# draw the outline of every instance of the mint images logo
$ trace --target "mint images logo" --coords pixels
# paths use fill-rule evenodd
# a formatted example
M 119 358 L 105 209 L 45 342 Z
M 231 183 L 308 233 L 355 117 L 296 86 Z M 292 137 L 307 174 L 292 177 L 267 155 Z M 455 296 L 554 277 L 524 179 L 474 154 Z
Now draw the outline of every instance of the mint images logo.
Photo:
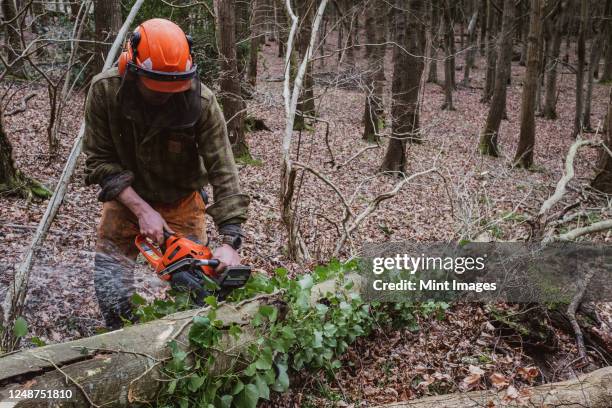
M 395 270 L 396 271 L 404 271 L 408 272 L 412 275 L 420 271 L 434 271 L 432 270 L 453 272 L 459 275 L 471 271 L 483 271 L 485 267 L 486 254 L 476 257 L 426 256 L 424 253 L 419 256 L 411 256 L 407 254 L 398 254 L 392 257 L 374 257 L 372 263 L 373 267 L 372 270 L 375 275 L 379 275 L 387 271 Z
M 364 244 L 360 253 L 359 272 L 365 279 L 363 298 L 369 301 L 388 301 L 451 300 L 496 302 L 501 301 L 522 303 L 569 302 L 579 290 L 584 290 L 584 299 L 591 301 L 609 301 L 612 297 L 612 245 L 580 243 L 554 243 L 544 246 L 537 242 L 462 242 L 458 243 L 436 242 L 387 242 Z M 592 271 L 592 277 L 586 288 L 582 287 L 585 274 Z

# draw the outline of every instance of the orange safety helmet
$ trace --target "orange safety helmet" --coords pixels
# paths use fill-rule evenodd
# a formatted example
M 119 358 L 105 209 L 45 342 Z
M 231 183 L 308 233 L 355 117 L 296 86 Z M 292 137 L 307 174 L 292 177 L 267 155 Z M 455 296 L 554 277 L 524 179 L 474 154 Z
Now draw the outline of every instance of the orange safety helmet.
M 120 56 L 118 62 L 119 73 L 123 76 L 128 72 L 138 75 L 146 87 L 152 91 L 168 93 L 174 93 L 186 91 L 191 88 L 191 81 L 196 75 L 197 67 L 193 62 L 191 50 L 193 41 L 190 36 L 186 35 L 179 26 L 168 20 L 157 18 L 145 21 L 135 29 L 128 42 L 126 49 Z

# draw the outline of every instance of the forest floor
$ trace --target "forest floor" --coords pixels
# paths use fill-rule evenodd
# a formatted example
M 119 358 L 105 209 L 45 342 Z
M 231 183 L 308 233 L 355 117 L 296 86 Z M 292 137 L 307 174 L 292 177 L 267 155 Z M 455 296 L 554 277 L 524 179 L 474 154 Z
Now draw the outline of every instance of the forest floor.
M 509 165 L 518 140 L 523 67 L 513 62 L 512 81 L 508 89 L 507 109 L 509 118 L 502 123 L 499 139 L 502 158 L 481 157 L 477 152 L 478 136 L 489 107 L 481 102 L 485 60 L 478 55 L 469 88 L 459 85 L 454 95 L 455 111 L 441 111 L 444 94 L 440 85 L 425 83 L 421 119 L 424 142 L 408 146 L 408 174 L 435 167 L 439 172 L 421 176 L 404 186 L 400 193 L 386 202 L 358 228 L 340 258 L 356 254 L 364 243 L 399 241 L 438 242 L 487 235 L 499 240 L 518 240 L 529 234 L 525 219 L 536 213 L 561 176 L 564 160 L 570 145 L 574 111 L 574 75 L 563 68 L 559 78 L 558 120 L 538 118 L 533 170 L 513 169 Z M 385 332 L 357 341 L 343 360 L 347 362 L 331 382 L 319 373 L 302 378 L 289 394 L 275 399 L 273 406 L 320 406 L 334 403 L 339 406 L 382 403 L 460 389 L 507 388 L 509 396 L 525 384 L 559 380 L 571 377 L 577 368 L 572 365 L 577 355 L 572 337 L 560 332 L 557 351 L 543 363 L 526 354 L 519 343 L 507 343 L 493 327 L 486 306 L 475 304 L 452 305 L 442 320 L 420 317 L 420 332 L 401 330 Z M 280 219 L 278 197 L 284 116 L 281 81 L 284 60 L 276 57 L 276 44 L 270 43 L 263 47 L 256 94 L 248 103 L 249 115 L 263 120 L 271 130 L 248 133 L 247 137 L 253 159 L 240 163 L 240 178 L 245 191 L 252 196 L 249 219 L 245 227 L 248 239 L 242 251 L 245 263 L 266 274 L 281 266 L 297 275 L 329 260 L 341 225 L 342 207 L 333 191 L 311 175 L 303 176 L 299 201 L 300 229 L 314 259 L 302 267 L 288 259 L 285 251 L 286 233 Z M 31 334 L 50 344 L 95 334 L 103 324 L 95 296 L 92 277 L 96 226 L 102 205 L 96 200 L 97 188 L 83 186 L 84 160 L 82 156 L 62 207 L 32 269 L 26 312 Z M 299 160 L 325 173 L 346 197 L 358 192 L 352 208 L 359 213 L 375 196 L 392 188 L 397 179 L 377 173 L 387 144 L 369 150 L 338 170 L 328 162 L 342 163 L 369 145 L 361 140 L 364 91 L 357 85 L 334 86 L 329 80 L 344 72 L 332 58 L 315 62 L 317 108 L 319 119 L 329 122 L 329 149 L 325 141 L 325 123 L 313 124 L 314 131 L 305 131 L 293 141 L 294 150 L 299 146 Z M 64 114 L 64 130 L 59 156 L 51 159 L 47 152 L 46 131 L 49 109 L 46 88 L 13 86 L 17 91 L 8 103 L 7 111 L 19 105 L 23 96 L 35 90 L 38 95 L 29 101 L 26 112 L 5 118 L 5 129 L 12 142 L 17 164 L 22 171 L 53 187 L 57 181 L 78 130 L 83 110 L 84 94 L 73 97 Z M 0 197 L 0 299 L 48 204 L 8 197 Z M 592 177 L 597 154 L 593 149 L 581 150 L 575 162 L 576 175 L 562 204 L 574 203 Z M 137 291 L 148 299 L 163 296 L 166 287 L 143 264 L 135 272 Z M 593 94 L 592 122 L 595 127 L 604 119 L 608 87 L 595 83 Z M 386 75 L 389 86 L 393 74 L 388 60 Z M 390 101 L 387 85 L 385 107 L 388 112 Z M 460 84 L 464 72 L 457 70 L 457 80 Z M 609 218 L 612 214 L 601 213 L 600 218 Z M 461 55 L 456 68 L 463 67 Z M 599 237 L 610 242 L 610 236 Z M 538 363 L 538 370 L 529 369 Z

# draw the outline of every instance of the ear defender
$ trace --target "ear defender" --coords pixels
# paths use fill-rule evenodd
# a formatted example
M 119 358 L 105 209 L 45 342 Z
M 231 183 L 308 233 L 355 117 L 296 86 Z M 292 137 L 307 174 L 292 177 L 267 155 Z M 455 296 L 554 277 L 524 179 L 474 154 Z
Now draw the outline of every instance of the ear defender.
M 140 31 L 134 31 L 127 43 L 126 49 L 122 52 L 119 58 L 118 63 L 118 69 L 121 76 L 125 75 L 125 74 L 128 69 L 128 62 L 132 62 L 136 65 L 137 48 L 141 38 Z

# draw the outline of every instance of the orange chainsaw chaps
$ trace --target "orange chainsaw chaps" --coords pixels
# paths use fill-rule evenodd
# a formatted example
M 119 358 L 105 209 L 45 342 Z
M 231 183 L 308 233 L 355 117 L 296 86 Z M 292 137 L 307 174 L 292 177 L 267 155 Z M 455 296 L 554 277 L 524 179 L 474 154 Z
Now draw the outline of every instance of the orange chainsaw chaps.
M 206 246 L 179 235 L 172 235 L 167 238 L 165 244 L 166 249 L 163 255 L 161 250 L 143 235 L 138 235 L 135 240 L 136 246 L 161 279 L 168 281 L 171 279 L 170 274 L 160 275 L 166 268 L 177 261 L 185 258 L 206 259 L 212 259 L 212 251 Z M 208 266 L 200 266 L 205 275 L 212 277 L 216 276 L 212 267 Z

